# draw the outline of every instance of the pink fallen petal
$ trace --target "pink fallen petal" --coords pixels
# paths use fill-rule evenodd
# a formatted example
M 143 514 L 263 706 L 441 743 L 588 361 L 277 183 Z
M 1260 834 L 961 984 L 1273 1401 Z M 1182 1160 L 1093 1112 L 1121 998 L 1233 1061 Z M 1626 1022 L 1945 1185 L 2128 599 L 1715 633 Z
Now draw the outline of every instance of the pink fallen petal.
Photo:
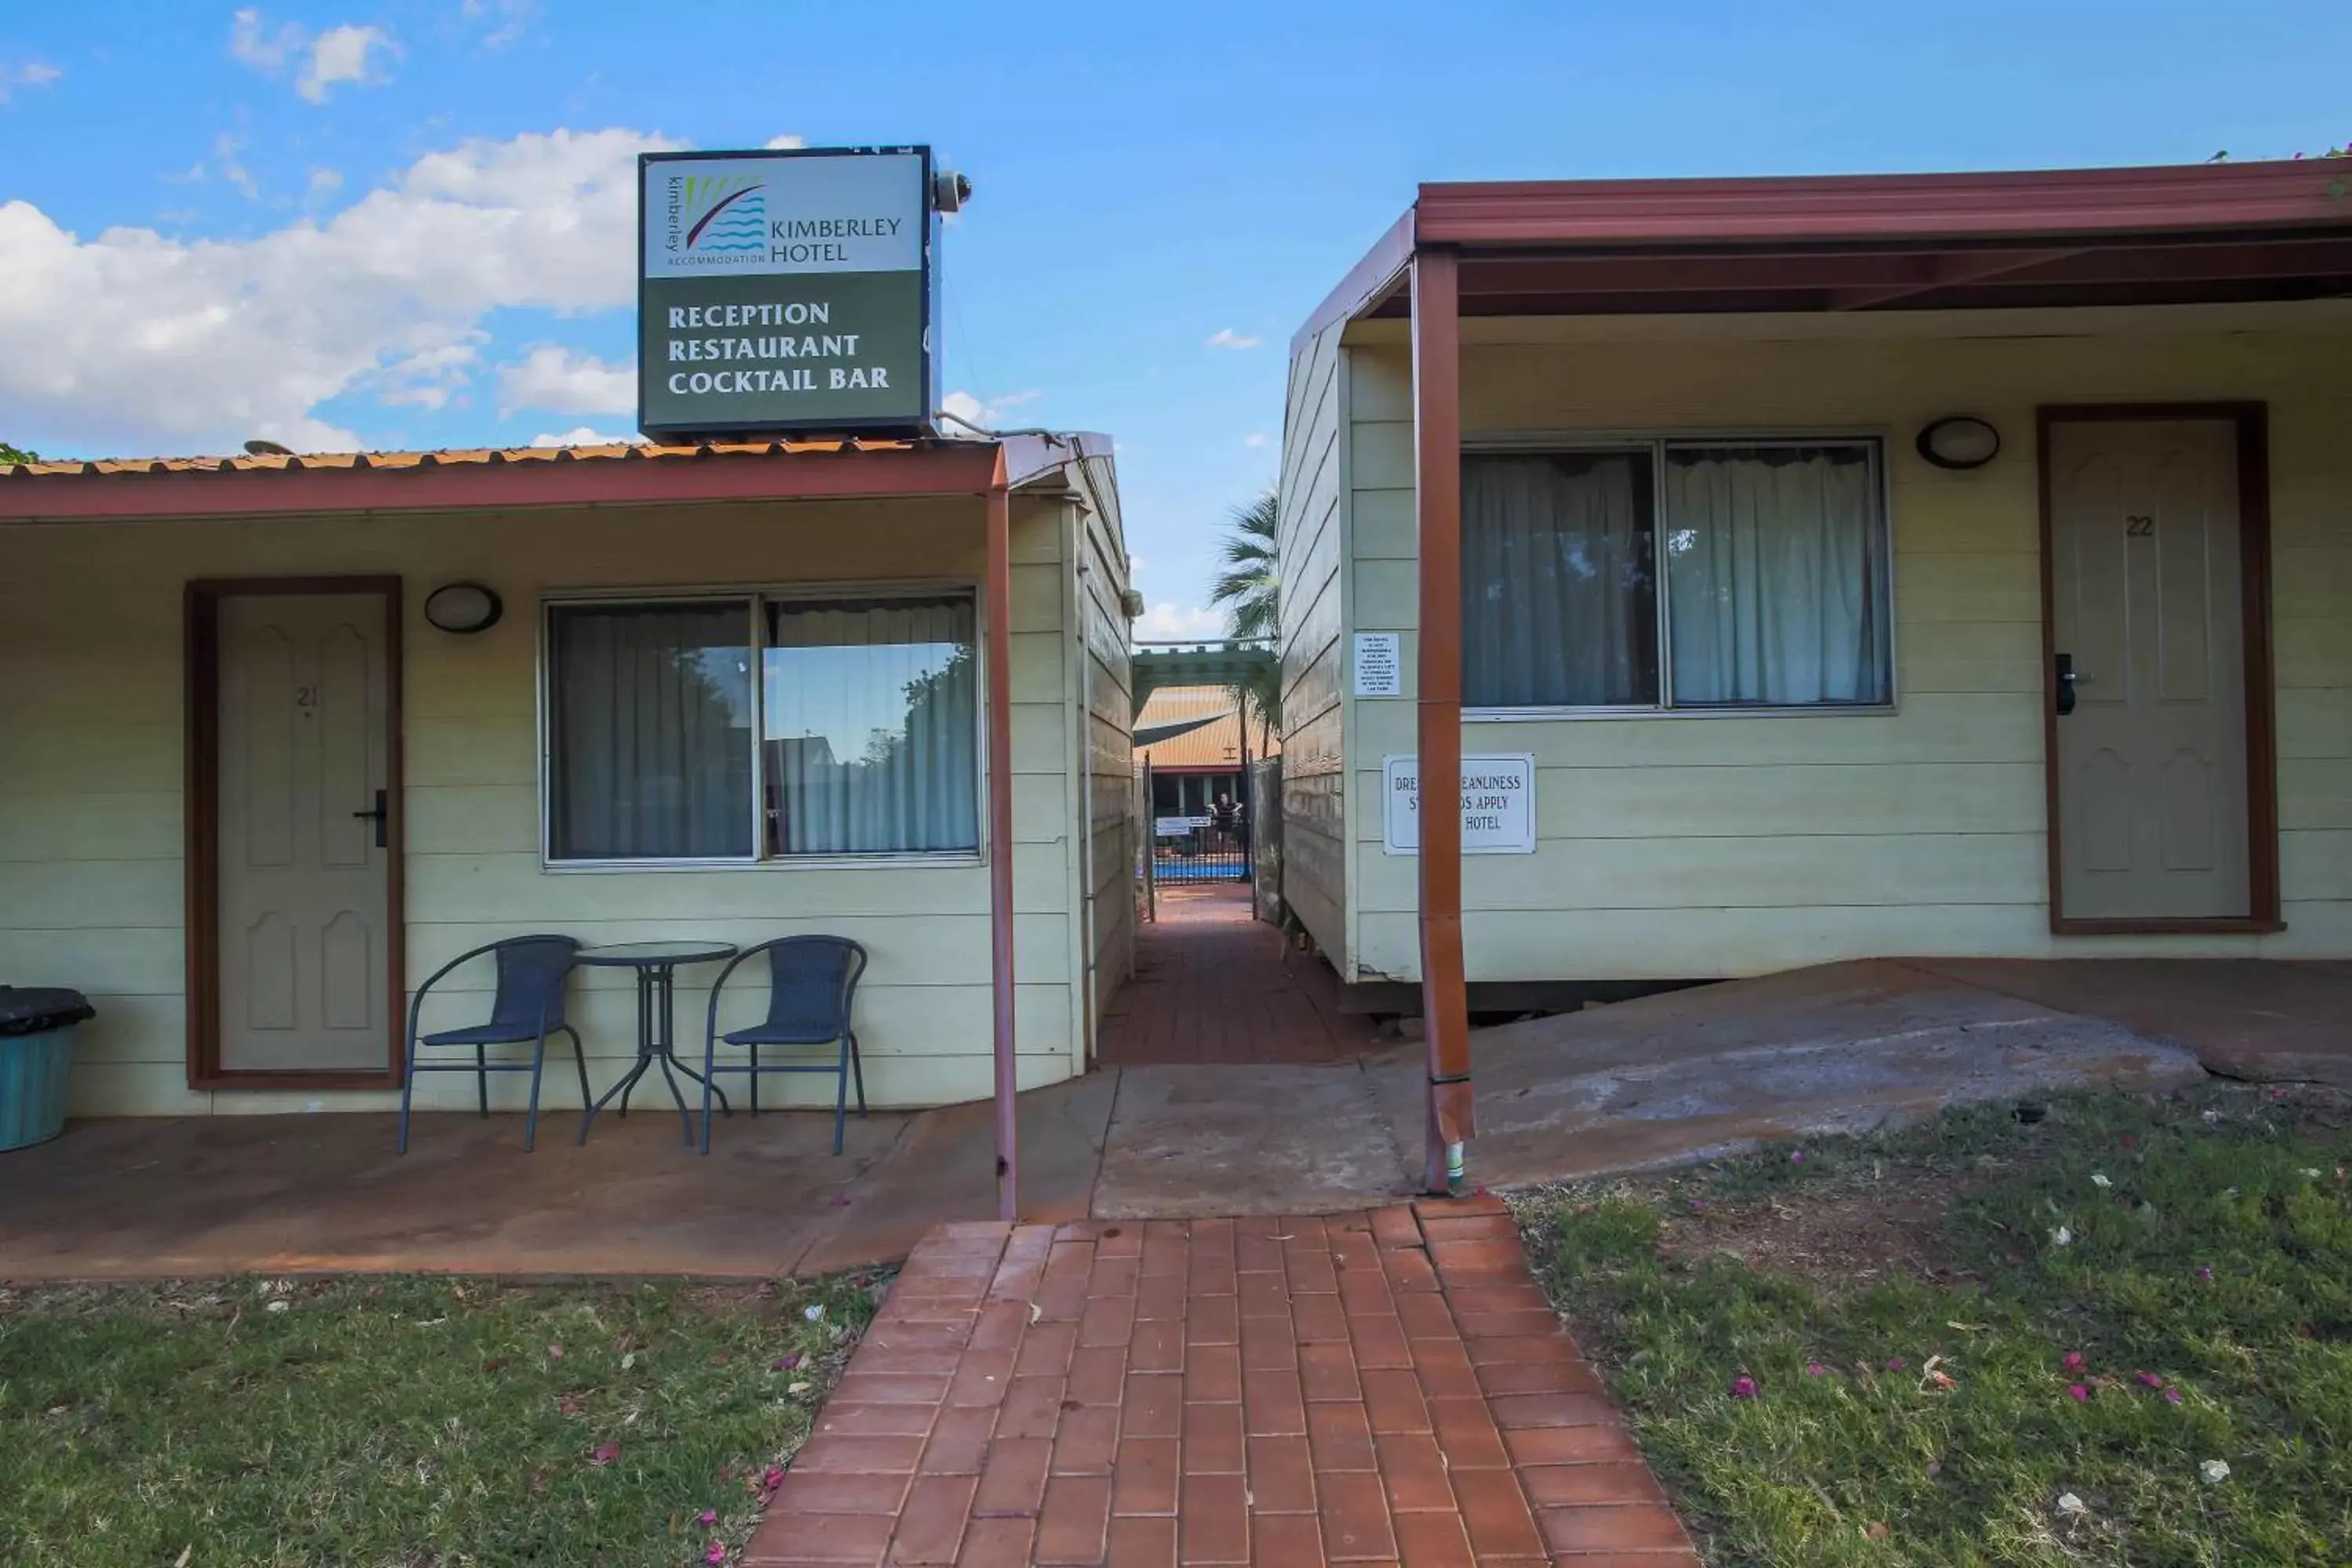
M 1751 1400 L 1759 1395 L 1759 1385 L 1751 1376 L 1740 1375 L 1733 1381 L 1729 1391 L 1732 1397 Z
M 2089 1388 L 2081 1384 L 2074 1384 L 2068 1388 L 2068 1395 L 2078 1403 L 2086 1402 L 2092 1397 Z
M 2138 1382 L 2151 1389 L 2162 1389 L 2165 1385 L 2165 1380 L 2160 1375 L 2141 1370 L 2136 1373 Z
M 609 1441 L 599 1445 L 592 1451 L 591 1462 L 600 1467 L 609 1467 L 617 1460 L 621 1450 L 617 1443 Z
M 2179 1405 L 2183 1402 L 2183 1397 L 2180 1392 L 2176 1388 L 2168 1388 L 2163 1391 L 2163 1397 L 2168 1404 Z
M 1898 1356 L 1889 1359 L 1885 1364 L 1885 1370 L 1891 1373 L 1901 1373 L 1906 1369 L 1906 1363 L 1904 1358 Z
M 551 1359 L 562 1359 L 565 1353 L 561 1343 L 551 1343 L 547 1348 L 546 1354 Z
M 717 1523 L 718 1515 L 716 1510 L 706 1510 L 700 1516 L 700 1522 L 707 1526 Z
M 763 1483 L 767 1489 L 773 1490 L 781 1487 L 785 1472 L 782 1468 L 771 1466 L 764 1471 Z
M 2087 1365 L 2086 1359 L 2080 1352 L 2067 1352 L 2063 1358 L 2063 1363 L 2069 1371 L 2081 1371 Z
M 2200 1280 L 2210 1281 L 2214 1277 L 2214 1272 L 2210 1266 L 2199 1266 L 2194 1271 L 2195 1277 Z
M 722 1542 L 714 1541 L 709 1543 L 704 1558 L 705 1563 L 716 1565 L 724 1563 L 727 1557 L 727 1550 Z
M 1816 1378 L 1829 1375 L 1830 1370 L 1825 1364 L 1816 1361 L 1808 1363 L 1806 1370 L 1809 1375 Z

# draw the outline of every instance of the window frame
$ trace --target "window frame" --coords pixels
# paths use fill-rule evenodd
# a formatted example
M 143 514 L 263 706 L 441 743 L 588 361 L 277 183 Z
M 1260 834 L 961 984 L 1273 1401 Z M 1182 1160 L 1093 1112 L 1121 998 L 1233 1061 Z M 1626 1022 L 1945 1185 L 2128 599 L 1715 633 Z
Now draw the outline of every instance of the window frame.
M 1653 466 L 1653 574 L 1656 601 L 1654 618 L 1659 698 L 1653 704 L 1462 706 L 1464 722 L 1524 722 L 1568 720 L 1684 720 L 1893 715 L 1900 711 L 1895 531 L 1885 429 L 1843 427 L 1829 429 L 1732 427 L 1727 429 L 1542 432 L 1508 432 L 1464 437 L 1460 457 L 1628 452 L 1646 449 Z M 1886 622 L 1887 698 L 1881 703 L 1675 706 L 1674 699 L 1672 591 L 1665 555 L 1671 529 L 1664 507 L 1663 467 L 1668 448 L 1709 446 L 1743 447 L 1859 446 L 1868 450 L 1877 496 Z
M 809 870 L 977 866 L 986 863 L 991 850 L 987 771 L 988 618 L 980 582 L 969 576 L 918 579 L 548 589 L 539 595 L 536 693 L 538 848 L 541 872 L 565 875 L 716 870 Z M 765 658 L 768 643 L 766 605 L 774 602 L 818 603 L 845 598 L 919 598 L 969 595 L 974 610 L 974 710 L 975 847 L 969 849 L 893 851 L 818 855 L 782 855 L 770 852 L 765 809 Z M 747 616 L 753 724 L 750 799 L 752 852 L 749 857 L 677 857 L 562 858 L 553 851 L 553 623 L 559 609 L 586 605 L 716 605 L 737 604 Z

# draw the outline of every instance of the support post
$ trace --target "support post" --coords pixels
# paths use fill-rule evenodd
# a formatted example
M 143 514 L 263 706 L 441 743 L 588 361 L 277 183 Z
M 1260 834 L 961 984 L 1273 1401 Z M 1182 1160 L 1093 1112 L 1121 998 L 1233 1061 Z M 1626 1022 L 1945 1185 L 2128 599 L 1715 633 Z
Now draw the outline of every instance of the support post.
M 1011 614 L 1009 491 L 1005 462 L 1000 447 L 992 481 L 985 495 L 986 717 L 995 1131 L 999 1219 L 1018 1220 L 1017 1080 L 1014 946 L 1013 779 L 1011 724 Z
M 1417 723 L 1422 985 L 1428 1078 L 1425 1189 L 1435 1194 L 1465 1185 L 1462 1149 L 1475 1131 L 1462 928 L 1461 785 L 1462 622 L 1460 362 L 1457 257 L 1443 248 L 1416 250 L 1412 265 L 1412 321 L 1418 556 Z

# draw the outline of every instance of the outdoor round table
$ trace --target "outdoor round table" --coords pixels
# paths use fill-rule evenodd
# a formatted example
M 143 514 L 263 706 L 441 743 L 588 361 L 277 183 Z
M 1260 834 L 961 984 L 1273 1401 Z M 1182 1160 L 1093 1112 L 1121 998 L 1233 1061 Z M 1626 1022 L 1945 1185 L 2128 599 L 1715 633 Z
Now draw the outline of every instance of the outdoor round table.
M 630 1090 L 657 1060 L 679 1112 L 687 1143 L 694 1143 L 693 1125 L 686 1100 L 671 1074 L 673 1067 L 700 1084 L 703 1077 L 676 1057 L 674 1035 L 674 974 L 678 965 L 724 961 L 739 951 L 729 942 L 683 941 L 623 943 L 584 948 L 577 952 L 575 963 L 586 966 L 631 968 L 636 979 L 638 1033 L 636 1059 L 628 1073 L 585 1110 L 578 1141 L 584 1145 L 593 1119 L 617 1096 L 621 1100 L 620 1114 L 625 1116 Z M 723 1108 L 727 1104 L 723 1093 L 717 1094 Z

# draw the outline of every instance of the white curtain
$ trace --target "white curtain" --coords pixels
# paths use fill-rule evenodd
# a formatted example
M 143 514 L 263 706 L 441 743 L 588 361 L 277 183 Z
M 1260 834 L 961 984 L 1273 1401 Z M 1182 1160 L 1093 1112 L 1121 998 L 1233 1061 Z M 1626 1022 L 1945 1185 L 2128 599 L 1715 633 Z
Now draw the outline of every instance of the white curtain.
M 1884 703 L 1890 694 L 1886 584 L 1874 471 L 1867 447 L 1850 446 L 1668 447 L 1663 478 L 1674 699 L 1677 706 Z
M 857 854 L 974 849 L 978 844 L 977 699 L 974 605 L 969 595 L 935 598 L 772 603 L 764 658 L 767 812 L 771 849 L 778 855 Z
M 557 859 L 748 858 L 751 853 L 750 605 L 731 604 L 655 605 L 563 605 L 551 612 L 551 853 Z
M 1473 707 L 1649 705 L 1657 700 L 1654 535 L 1647 453 L 1467 455 L 1463 461 L 1464 702 Z

